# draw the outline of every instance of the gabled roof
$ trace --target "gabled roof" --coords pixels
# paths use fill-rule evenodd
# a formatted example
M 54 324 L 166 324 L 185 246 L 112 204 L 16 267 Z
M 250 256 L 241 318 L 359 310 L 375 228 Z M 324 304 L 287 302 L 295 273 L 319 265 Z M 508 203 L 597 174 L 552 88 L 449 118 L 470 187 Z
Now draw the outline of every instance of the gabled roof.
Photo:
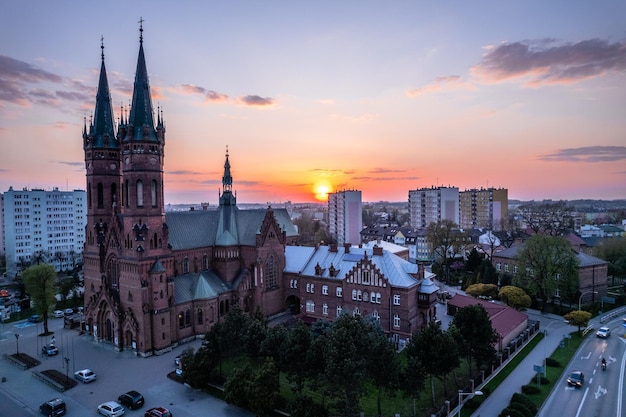
M 337 247 L 336 251 L 332 250 L 330 246 L 321 246 L 314 248 L 313 252 L 301 250 L 293 250 L 287 245 L 287 264 L 300 268 L 302 275 L 312 276 L 334 280 L 343 280 L 356 264 L 367 257 L 383 274 L 392 286 L 406 288 L 419 285 L 422 280 L 415 278 L 418 273 L 417 265 L 409 262 L 383 249 L 382 255 L 373 255 L 373 249 L 351 247 L 347 254 L 344 247 Z M 288 258 L 292 256 L 300 256 L 298 262 L 293 262 Z M 330 276 L 331 265 L 337 272 L 335 276 Z M 322 274 L 316 274 L 317 265 L 322 268 Z M 433 273 L 425 272 L 427 277 L 434 277 Z M 310 255 L 306 261 L 305 257 Z
M 212 271 L 203 271 L 198 273 L 190 273 L 181 275 L 175 278 L 175 283 L 174 287 L 175 291 L 174 296 L 176 304 L 187 302 L 193 300 L 214 298 L 223 293 L 233 290 L 228 284 L 224 282 Z
M 526 314 L 502 304 L 491 302 L 456 293 L 448 302 L 449 305 L 460 309 L 472 305 L 480 305 L 484 307 L 490 319 L 492 326 L 501 338 L 503 338 L 514 330 L 521 324 L 529 318 Z
M 166 212 L 166 221 L 169 231 L 169 242 L 174 250 L 179 250 L 210 246 L 232 246 L 236 245 L 249 246 L 256 246 L 256 236 L 259 231 L 267 210 L 263 209 L 240 210 L 232 206 L 225 206 L 229 216 L 225 223 L 237 225 L 235 227 L 229 226 L 228 232 L 225 232 L 223 219 L 224 211 L 220 210 L 207 210 L 180 212 Z M 286 209 L 272 209 L 278 225 L 286 232 L 287 237 L 297 236 L 297 232 Z
M 603 265 L 608 263 L 603 260 L 585 253 L 584 252 L 574 251 L 578 260 L 579 267 L 585 267 L 595 265 Z M 516 259 L 523 247 L 523 244 L 520 244 L 506 249 L 501 251 L 494 254 L 494 257 L 513 259 Z

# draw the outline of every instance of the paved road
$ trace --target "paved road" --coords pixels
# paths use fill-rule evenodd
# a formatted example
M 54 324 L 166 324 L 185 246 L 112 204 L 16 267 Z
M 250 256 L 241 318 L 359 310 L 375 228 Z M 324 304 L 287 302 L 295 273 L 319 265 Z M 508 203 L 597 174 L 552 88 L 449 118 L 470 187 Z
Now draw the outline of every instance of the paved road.
M 5 382 L 0 382 L 0 417 L 17 417 L 38 415 L 39 404 L 56 396 L 66 400 L 68 408 L 67 417 L 97 416 L 97 404 L 110 400 L 114 400 L 122 393 L 132 389 L 142 392 L 146 400 L 143 410 L 155 406 L 168 407 L 176 417 L 203 417 L 209 415 L 217 417 L 252 417 L 253 414 L 171 380 L 166 375 L 174 369 L 174 357 L 190 346 L 197 350 L 201 343 L 200 339 L 176 348 L 171 352 L 148 358 L 140 358 L 127 351 L 117 352 L 110 345 L 93 342 L 88 335 L 79 335 L 77 331 L 63 328 L 63 319 L 51 318 L 49 322 L 49 329 L 55 332 L 56 344 L 60 351 L 59 355 L 48 358 L 39 354 L 42 345 L 50 341 L 36 335 L 42 331 L 42 324 L 30 325 L 23 323 L 6 323 L 0 332 L 0 354 L 14 354 L 16 349 L 40 360 L 41 365 L 26 371 L 14 366 L 4 359 L 0 359 L 0 378 L 6 378 Z M 80 384 L 62 394 L 32 376 L 32 370 L 56 369 L 71 376 L 74 371 L 88 367 L 97 374 L 98 380 L 89 384 Z M 144 414 L 140 411 L 128 411 L 126 415 L 139 417 Z M 65 368 L 65 358 L 69 358 L 69 369 Z M 3 406 L 5 401 L 10 401 L 10 407 Z M 21 334 L 18 341 L 15 337 L 15 333 Z

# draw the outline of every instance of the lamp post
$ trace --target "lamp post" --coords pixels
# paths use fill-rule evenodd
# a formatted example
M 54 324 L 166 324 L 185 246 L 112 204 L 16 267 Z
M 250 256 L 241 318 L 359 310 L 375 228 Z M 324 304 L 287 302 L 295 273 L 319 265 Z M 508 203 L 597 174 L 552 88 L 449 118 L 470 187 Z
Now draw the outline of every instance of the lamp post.
M 586 294 L 591 293 L 598 294 L 598 292 L 596 291 L 585 291 L 587 292 L 583 292 L 579 298 L 579 310 L 581 310 L 581 305 L 582 297 Z
M 19 342 L 20 334 L 16 333 L 15 332 L 16 344 L 16 354 L 19 355 Z
M 69 361 L 70 361 L 69 357 L 64 357 L 64 359 L 66 367 L 66 381 L 69 381 Z
M 478 390 L 473 392 L 462 392 L 462 390 L 458 390 L 459 400 L 458 417 L 461 417 L 462 399 L 463 396 L 472 396 L 477 395 L 482 396 L 483 392 Z

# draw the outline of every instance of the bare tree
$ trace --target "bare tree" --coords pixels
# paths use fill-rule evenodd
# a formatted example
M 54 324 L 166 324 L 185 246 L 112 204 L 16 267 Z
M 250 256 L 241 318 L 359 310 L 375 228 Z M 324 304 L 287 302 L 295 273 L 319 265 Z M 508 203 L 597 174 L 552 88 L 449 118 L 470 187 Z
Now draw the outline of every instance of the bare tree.
M 573 220 L 571 210 L 565 201 L 553 202 L 547 201 L 542 203 L 532 202 L 522 205 L 518 209 L 519 215 L 522 222 L 537 235 L 561 236 L 571 228 Z

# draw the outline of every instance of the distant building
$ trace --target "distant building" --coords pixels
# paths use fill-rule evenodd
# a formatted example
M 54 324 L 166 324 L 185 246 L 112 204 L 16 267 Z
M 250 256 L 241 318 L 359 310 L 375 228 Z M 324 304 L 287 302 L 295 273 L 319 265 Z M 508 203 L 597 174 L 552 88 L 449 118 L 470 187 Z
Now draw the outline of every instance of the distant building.
M 353 190 L 347 190 L 329 194 L 328 204 L 329 230 L 330 235 L 336 239 L 338 245 L 343 245 L 346 243 L 357 244 L 361 242 L 362 216 L 362 208 L 361 191 Z
M 458 187 L 432 187 L 413 190 L 409 190 L 409 204 L 410 226 L 416 229 L 427 228 L 430 223 L 445 220 L 450 220 L 458 225 L 459 223 L 459 191 Z
M 503 223 L 507 221 L 508 217 L 508 190 L 503 188 L 486 188 L 465 190 L 459 193 L 459 203 L 460 220 L 459 225 L 461 229 L 484 228 L 496 231 L 502 230 Z
M 7 276 L 13 276 L 34 263 L 43 262 L 53 265 L 57 271 L 70 270 L 81 260 L 85 238 L 86 212 L 86 194 L 84 190 L 64 191 L 55 188 L 51 191 L 39 189 L 15 191 L 11 186 L 3 196 L 4 243 L 7 262 Z

